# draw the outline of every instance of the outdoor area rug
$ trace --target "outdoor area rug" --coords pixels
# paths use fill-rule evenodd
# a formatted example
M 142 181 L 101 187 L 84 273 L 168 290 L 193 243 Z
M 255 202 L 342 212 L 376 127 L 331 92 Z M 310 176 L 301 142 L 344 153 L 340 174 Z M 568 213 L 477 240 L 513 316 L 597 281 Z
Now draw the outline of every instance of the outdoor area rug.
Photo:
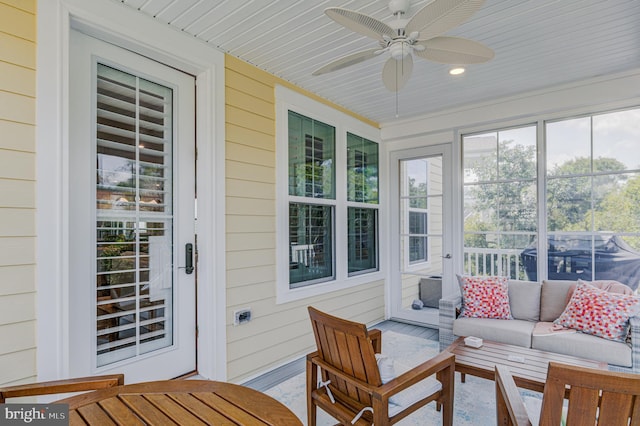
M 493 381 L 485 380 L 467 375 L 465 384 L 460 382 L 460 375 L 456 373 L 454 412 L 454 426 L 492 426 L 496 425 L 495 408 L 495 385 Z M 439 342 L 428 340 L 390 331 L 385 331 L 382 338 L 382 353 L 394 359 L 397 374 L 436 355 L 439 351 Z M 305 373 L 301 373 L 266 391 L 267 394 L 277 399 L 290 409 L 306 424 Z M 435 402 L 432 402 L 396 424 L 406 426 L 429 426 L 442 425 L 442 416 L 435 408 Z M 520 391 L 529 406 L 535 406 L 540 404 L 541 394 L 521 389 Z M 318 426 L 335 425 L 336 421 L 318 408 Z

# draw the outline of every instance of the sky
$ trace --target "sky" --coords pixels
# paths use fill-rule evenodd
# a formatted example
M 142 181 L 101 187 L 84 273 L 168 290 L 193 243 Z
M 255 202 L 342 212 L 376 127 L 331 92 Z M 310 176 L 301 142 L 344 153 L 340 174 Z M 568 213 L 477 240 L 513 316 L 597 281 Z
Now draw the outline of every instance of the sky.
M 640 109 L 636 109 L 593 116 L 593 158 L 606 157 L 616 159 L 625 165 L 627 169 L 640 169 Z M 547 130 L 547 145 L 548 167 L 552 167 L 573 158 L 590 156 L 590 117 L 583 117 L 574 119 L 548 123 Z
M 579 157 L 591 157 L 591 144 L 593 139 L 593 158 L 607 157 L 616 159 L 625 165 L 627 170 L 635 170 L 640 169 L 640 109 L 628 110 L 558 121 L 547 122 L 546 129 L 546 137 L 547 169 L 551 170 L 555 166 Z M 530 146 L 536 146 L 536 139 L 535 125 L 498 131 L 500 140 L 512 140 L 519 145 Z M 466 139 L 472 144 L 464 150 L 470 154 L 474 151 L 479 155 L 486 151 L 495 150 L 495 131 L 479 135 L 475 135 Z

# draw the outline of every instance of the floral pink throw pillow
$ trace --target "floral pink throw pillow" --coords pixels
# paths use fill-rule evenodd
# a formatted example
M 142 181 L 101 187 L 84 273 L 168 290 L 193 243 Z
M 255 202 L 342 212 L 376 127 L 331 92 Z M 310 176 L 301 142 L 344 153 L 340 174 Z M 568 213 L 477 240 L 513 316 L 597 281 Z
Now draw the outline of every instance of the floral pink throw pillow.
M 608 292 L 594 287 L 580 280 L 569 302 L 564 311 L 554 323 L 586 333 L 594 335 L 610 340 L 624 342 L 627 335 L 630 317 L 640 312 L 640 298 L 633 296 Z
M 508 277 L 490 276 L 457 276 L 460 284 L 463 301 L 460 317 L 477 318 L 508 319 L 512 319 L 509 302 L 508 291 Z

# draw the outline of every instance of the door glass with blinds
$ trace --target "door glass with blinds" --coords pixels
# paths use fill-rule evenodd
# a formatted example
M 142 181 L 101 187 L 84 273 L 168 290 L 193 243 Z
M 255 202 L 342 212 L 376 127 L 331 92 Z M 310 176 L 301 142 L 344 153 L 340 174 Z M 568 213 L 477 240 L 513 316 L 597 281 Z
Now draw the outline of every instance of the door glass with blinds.
M 97 64 L 97 88 L 96 229 L 96 325 L 97 365 L 101 366 L 167 346 L 172 344 L 173 309 L 172 242 L 173 230 L 172 193 L 172 89 L 163 86 L 103 64 Z
M 72 30 L 71 38 L 69 159 L 69 375 L 80 376 L 116 372 L 125 374 L 129 382 L 172 378 L 196 370 L 195 275 L 189 265 L 197 266 L 191 248 L 195 242 L 195 84 L 194 77 L 149 59 Z

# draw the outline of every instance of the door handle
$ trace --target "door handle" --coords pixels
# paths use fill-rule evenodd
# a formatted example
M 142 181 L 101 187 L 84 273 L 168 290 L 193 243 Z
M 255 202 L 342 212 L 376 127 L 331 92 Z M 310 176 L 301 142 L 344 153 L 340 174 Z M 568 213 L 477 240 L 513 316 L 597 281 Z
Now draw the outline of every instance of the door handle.
M 449 254 L 444 255 L 446 256 L 440 256 L 445 259 L 450 259 L 452 258 L 451 254 L 447 253 Z
M 188 274 L 192 274 L 194 269 L 193 262 L 193 244 L 188 242 L 185 246 L 185 273 Z

